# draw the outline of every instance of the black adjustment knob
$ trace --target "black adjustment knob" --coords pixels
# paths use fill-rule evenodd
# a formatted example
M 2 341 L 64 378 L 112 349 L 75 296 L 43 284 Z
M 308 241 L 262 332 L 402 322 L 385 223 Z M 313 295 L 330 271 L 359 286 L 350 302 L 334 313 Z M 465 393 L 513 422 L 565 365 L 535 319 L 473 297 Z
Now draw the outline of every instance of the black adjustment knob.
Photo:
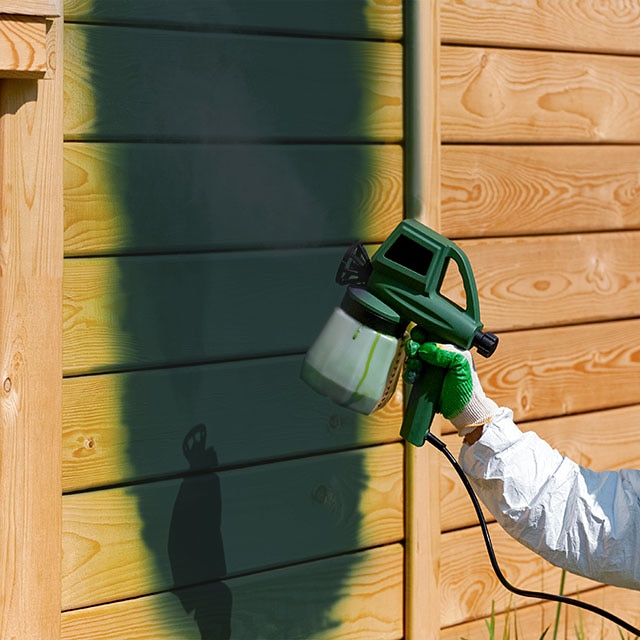
M 474 336 L 472 345 L 476 347 L 478 353 L 482 356 L 486 358 L 490 357 L 495 351 L 498 345 L 499 339 L 494 333 L 477 331 Z

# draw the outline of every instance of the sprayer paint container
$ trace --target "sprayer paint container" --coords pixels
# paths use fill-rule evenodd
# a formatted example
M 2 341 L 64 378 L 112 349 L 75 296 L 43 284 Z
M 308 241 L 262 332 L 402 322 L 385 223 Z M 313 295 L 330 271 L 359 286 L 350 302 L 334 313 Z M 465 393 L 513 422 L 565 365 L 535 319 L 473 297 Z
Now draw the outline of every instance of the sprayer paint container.
M 403 338 L 405 327 L 396 313 L 363 289 L 349 287 L 340 307 L 336 308 L 306 355 L 302 366 L 301 377 L 312 388 L 338 404 L 364 414 L 369 414 L 385 405 L 394 392 L 404 359 Z

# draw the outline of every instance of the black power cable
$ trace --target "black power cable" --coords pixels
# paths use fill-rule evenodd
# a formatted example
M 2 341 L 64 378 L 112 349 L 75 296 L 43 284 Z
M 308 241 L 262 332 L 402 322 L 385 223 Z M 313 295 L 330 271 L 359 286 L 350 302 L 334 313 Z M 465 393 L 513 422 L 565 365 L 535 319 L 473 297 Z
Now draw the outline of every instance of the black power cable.
M 442 452 L 452 465 L 460 478 L 470 497 L 479 521 L 491 564 L 496 575 L 504 587 L 515 594 L 520 596 L 539 599 L 544 599 L 578 607 L 601 616 L 630 632 L 636 636 L 640 636 L 640 630 L 613 614 L 594 605 L 564 596 L 520 589 L 509 583 L 499 567 L 494 551 L 486 521 L 477 497 L 466 475 L 455 458 L 444 443 L 431 433 L 427 432 L 426 441 Z

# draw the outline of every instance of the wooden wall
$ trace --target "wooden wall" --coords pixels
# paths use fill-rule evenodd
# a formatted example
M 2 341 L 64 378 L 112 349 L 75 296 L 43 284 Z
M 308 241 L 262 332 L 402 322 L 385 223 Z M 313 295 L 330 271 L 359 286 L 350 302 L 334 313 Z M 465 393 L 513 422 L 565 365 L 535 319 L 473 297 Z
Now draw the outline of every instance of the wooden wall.
M 632 3 L 548 2 L 503 3 L 486 0 L 442 0 L 441 5 L 441 232 L 457 239 L 471 259 L 480 292 L 483 318 L 487 328 L 500 334 L 501 345 L 492 359 L 477 362 L 485 389 L 498 402 L 512 408 L 520 425 L 533 429 L 577 462 L 598 470 L 640 466 L 640 439 L 635 428 L 640 416 L 640 146 L 640 9 Z M 516 606 L 520 637 L 537 638 L 554 620 L 557 607 L 510 597 L 493 576 L 473 514 L 452 472 L 442 465 L 441 611 L 442 639 L 486 638 L 485 622 L 493 604 L 503 625 L 509 604 Z M 507 538 L 494 524 L 492 528 L 500 562 L 509 578 L 520 587 L 558 592 L 561 573 Z M 568 575 L 565 590 L 607 608 L 636 625 L 640 622 L 640 592 L 608 588 Z M 574 610 L 563 613 L 560 633 L 575 638 L 574 625 L 584 624 L 586 637 L 620 638 L 616 628 L 592 615 Z M 459 446 L 456 435 L 447 438 L 453 450 Z
M 400 401 L 366 421 L 327 403 L 297 381 L 301 357 L 341 294 L 330 280 L 344 247 L 354 239 L 378 243 L 403 216 L 402 2 L 378 0 L 236 0 L 171 2 L 114 0 L 65 0 L 65 242 L 63 364 L 63 638 L 279 638 L 403 638 L 404 451 L 398 440 Z M 502 338 L 497 355 L 478 364 L 487 393 L 513 409 L 522 427 L 535 429 L 579 462 L 598 469 L 638 465 L 639 345 L 639 156 L 638 14 L 568 2 L 522 3 L 441 0 L 440 7 L 440 211 L 429 218 L 468 253 L 479 285 L 484 323 Z M 492 603 L 503 621 L 510 603 L 519 606 L 518 624 L 541 633 L 553 620 L 555 606 L 510 598 L 490 569 L 473 516 L 450 470 L 443 461 L 439 591 L 441 638 L 484 638 Z M 507 538 L 492 524 L 501 565 L 519 587 L 557 591 L 560 573 Z M 638 594 L 569 577 L 566 588 L 638 624 Z M 571 610 L 561 621 L 570 635 L 579 614 Z M 600 634 L 600 621 L 583 614 L 581 623 Z M 445 434 L 453 450 L 458 438 Z M 605 625 L 605 637 L 619 637 Z
M 62 237 L 63 233 L 62 170 L 62 83 L 63 29 L 60 4 L 55 0 L 34 0 L 30 2 L 0 1 L 0 514 L 0 638 L 59 638 L 60 606 L 61 465 L 60 446 L 62 403 Z
M 66 0 L 65 5 L 65 185 L 63 515 L 63 639 L 254 638 L 402 638 L 403 589 L 403 447 L 398 441 L 400 403 L 365 421 L 317 396 L 297 379 L 302 356 L 341 295 L 332 278 L 346 246 L 355 239 L 379 243 L 402 217 L 402 66 L 400 2 L 370 0 L 163 2 L 116 0 Z

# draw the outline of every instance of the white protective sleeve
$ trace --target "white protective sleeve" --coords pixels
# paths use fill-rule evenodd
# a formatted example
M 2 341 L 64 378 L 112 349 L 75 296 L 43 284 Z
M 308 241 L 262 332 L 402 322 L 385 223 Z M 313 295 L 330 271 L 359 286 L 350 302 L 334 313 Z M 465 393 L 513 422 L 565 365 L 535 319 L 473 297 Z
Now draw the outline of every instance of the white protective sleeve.
M 460 461 L 477 494 L 504 529 L 514 538 L 555 565 L 577 574 L 608 584 L 640 590 L 640 470 L 624 469 L 620 471 L 595 472 L 579 466 L 553 449 L 533 432 L 522 433 L 514 423 L 511 409 L 500 408 L 478 441 L 470 446 L 464 444 L 460 454 Z

